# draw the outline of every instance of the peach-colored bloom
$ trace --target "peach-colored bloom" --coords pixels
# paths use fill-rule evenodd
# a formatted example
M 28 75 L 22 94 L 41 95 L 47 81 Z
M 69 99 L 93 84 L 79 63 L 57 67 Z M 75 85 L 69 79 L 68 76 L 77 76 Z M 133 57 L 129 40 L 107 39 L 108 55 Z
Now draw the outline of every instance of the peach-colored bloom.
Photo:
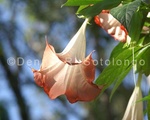
M 95 23 L 104 29 L 117 40 L 123 42 L 125 42 L 127 38 L 128 33 L 124 26 L 122 25 L 121 24 L 121 23 L 110 14 L 108 10 L 103 10 L 99 15 L 95 16 Z
M 48 95 L 51 99 L 54 99 L 61 95 L 65 94 L 69 102 L 73 103 L 79 101 L 90 101 L 97 97 L 99 94 L 101 90 L 99 87 L 92 83 L 95 77 L 95 67 L 93 64 L 92 56 L 91 58 L 92 53 L 85 58 L 86 41 L 85 40 L 85 29 L 88 21 L 87 18 L 79 30 L 71 40 L 66 47 L 61 53 L 56 53 L 52 45 L 51 45 L 47 43 L 44 53 L 42 62 L 40 70 L 33 70 L 35 82 L 40 86 L 44 88 L 44 90 Z

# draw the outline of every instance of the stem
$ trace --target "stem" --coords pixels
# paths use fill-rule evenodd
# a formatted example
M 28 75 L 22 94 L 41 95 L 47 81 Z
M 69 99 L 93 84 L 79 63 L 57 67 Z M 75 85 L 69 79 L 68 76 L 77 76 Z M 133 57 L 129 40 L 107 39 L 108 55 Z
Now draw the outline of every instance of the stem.
M 134 60 L 135 60 L 134 51 L 134 45 L 132 48 L 132 61 L 133 65 L 132 63 L 133 67 L 133 77 L 135 86 L 136 86 L 135 73 L 136 70 Z
M 85 18 L 86 21 L 87 19 L 87 23 L 90 24 L 90 22 L 92 18 L 93 17 L 88 17 L 90 18 Z
M 140 72 L 138 76 L 138 80 L 136 86 L 140 86 L 142 79 L 142 73 Z

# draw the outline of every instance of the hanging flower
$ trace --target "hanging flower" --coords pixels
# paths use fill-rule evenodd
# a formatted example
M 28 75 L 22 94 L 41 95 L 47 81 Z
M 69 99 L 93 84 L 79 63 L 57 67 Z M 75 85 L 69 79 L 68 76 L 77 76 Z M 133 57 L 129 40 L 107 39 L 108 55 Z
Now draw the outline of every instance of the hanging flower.
M 122 120 L 143 120 L 143 103 L 141 102 L 137 102 L 137 101 L 142 99 L 142 95 L 140 86 L 138 85 L 136 86 L 135 86 L 134 90 L 131 96 L 128 104 L 124 115 Z
M 113 38 L 114 36 L 114 39 L 122 42 L 126 42 L 127 37 L 128 33 L 124 26 L 122 25 L 121 24 L 118 20 L 113 17 L 109 12 L 109 10 L 103 10 L 99 15 L 95 16 L 95 23 L 101 27 L 109 33 L 107 34 L 110 34 Z
M 48 95 L 51 99 L 54 99 L 61 95 L 65 94 L 69 102 L 73 103 L 79 101 L 90 101 L 97 97 L 98 96 L 100 92 L 102 87 L 100 88 L 93 83 L 93 82 L 95 75 L 95 67 L 93 64 L 92 56 L 91 58 L 92 53 L 90 54 L 85 58 L 86 41 L 85 40 L 85 30 L 88 20 L 87 18 L 81 27 L 75 35 L 70 41 L 64 50 L 60 53 L 56 53 L 53 46 L 47 43 L 44 53 L 40 70 L 33 70 L 35 82 L 40 86 L 44 88 L 44 90 Z

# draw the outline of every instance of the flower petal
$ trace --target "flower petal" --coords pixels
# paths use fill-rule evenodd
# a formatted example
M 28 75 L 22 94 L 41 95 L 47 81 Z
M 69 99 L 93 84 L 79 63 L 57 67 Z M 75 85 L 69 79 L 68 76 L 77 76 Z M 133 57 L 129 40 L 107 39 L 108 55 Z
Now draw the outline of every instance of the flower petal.
M 58 75 L 59 72 L 63 70 L 63 68 L 65 65 L 65 63 L 60 60 L 56 54 L 55 50 L 54 49 L 52 45 L 51 47 L 51 45 L 47 43 L 44 53 L 42 61 L 41 67 L 39 72 L 43 75 L 45 76 L 45 78 L 43 82 L 43 87 L 45 91 L 50 97 L 51 99 L 55 99 L 58 96 L 65 93 L 65 89 L 66 89 L 63 84 L 64 83 L 63 79 L 64 81 L 64 74 L 60 74 Z M 54 86 L 57 86 L 54 88 L 58 88 L 57 87 L 59 88 L 55 91 L 55 95 L 54 96 L 51 92 L 51 88 Z M 38 79 L 35 79 L 35 81 L 38 81 Z M 58 79 L 60 81 L 57 83 Z M 56 82 L 57 84 L 55 84 Z M 53 89 L 52 90 L 53 92 Z
M 34 74 L 34 79 L 37 85 L 40 85 L 38 86 L 43 87 L 44 76 L 37 70 L 33 69 L 32 70 Z
M 47 40 L 46 42 L 46 46 L 43 56 L 42 63 L 40 69 L 41 70 L 47 68 L 48 64 L 50 66 L 51 65 L 55 65 L 59 60 L 59 58 L 55 55 L 55 51 L 52 45 L 48 44 Z
M 69 79 L 73 79 L 72 80 L 68 82 L 68 84 L 66 92 L 67 99 L 72 103 L 76 102 L 77 101 L 90 101 L 96 98 L 99 94 L 101 90 L 101 89 L 98 88 L 98 86 L 94 85 L 93 82 L 95 75 L 95 66 L 93 65 L 93 61 L 91 57 L 92 52 L 82 63 L 82 64 L 77 65 L 73 66 L 75 68 L 72 68 L 68 71 L 73 74 L 71 74 Z
M 104 29 L 117 40 L 123 42 L 125 42 L 128 34 L 127 29 L 126 31 L 125 26 L 124 28 L 122 24 L 121 26 L 121 23 L 116 19 L 107 11 L 103 10 L 99 15 L 95 16 L 95 23 Z
M 78 63 L 76 62 L 80 63 L 85 57 L 86 42 L 85 33 L 86 26 L 88 22 L 88 19 L 85 19 L 84 23 L 82 25 L 76 34 L 75 34 L 66 47 L 61 53 L 57 53 L 58 57 L 63 61 L 66 61 L 66 59 L 69 59 L 71 63 Z
M 87 79 L 87 82 L 91 83 L 89 84 L 93 83 L 93 81 L 95 78 L 95 68 L 92 57 L 92 54 L 94 51 L 90 53 L 82 63 L 83 67 L 84 73 Z
M 94 99 L 94 98 L 98 96 L 101 90 L 95 85 L 93 83 L 94 78 L 95 74 L 95 68 L 92 62 L 91 54 L 83 61 L 86 61 L 79 64 L 71 65 L 70 65 L 60 60 L 55 52 L 55 51 L 52 46 L 47 44 L 43 57 L 43 59 L 40 71 L 34 71 L 34 75 L 37 76 L 38 74 L 38 77 L 35 77 L 36 84 L 37 83 L 42 87 L 43 87 L 45 91 L 51 99 L 54 99 L 59 96 L 63 94 L 65 94 L 70 102 L 73 103 L 79 101 L 90 101 Z M 49 62 L 50 65 L 47 64 L 47 67 L 45 62 Z M 88 62 L 89 64 L 88 65 L 82 64 Z M 44 59 L 49 59 L 49 61 L 48 61 Z
M 85 60 L 85 50 L 86 46 L 85 35 L 85 30 L 88 20 L 87 18 L 79 30 L 76 34 L 71 40 L 63 52 L 59 53 L 56 53 L 53 47 L 47 43 L 44 53 L 40 70 L 39 71 L 35 70 L 33 70 L 35 81 L 38 85 L 44 88 L 44 90 L 48 95 L 51 99 L 54 99 L 61 95 L 65 94 L 70 102 L 73 103 L 77 101 L 90 101 L 94 99 L 94 98 L 98 96 L 102 88 L 103 87 L 100 88 L 97 86 L 93 84 L 93 82 L 95 75 L 95 67 L 93 64 L 92 56 L 91 58 L 92 52 Z

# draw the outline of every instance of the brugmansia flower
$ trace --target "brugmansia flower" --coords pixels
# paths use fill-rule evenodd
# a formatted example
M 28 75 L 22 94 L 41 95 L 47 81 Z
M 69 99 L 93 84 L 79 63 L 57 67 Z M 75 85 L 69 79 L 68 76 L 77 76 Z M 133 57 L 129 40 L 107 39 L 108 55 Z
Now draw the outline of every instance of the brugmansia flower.
M 122 25 L 121 24 L 121 23 L 110 14 L 108 10 L 103 10 L 99 15 L 95 16 L 95 23 L 101 27 L 109 33 L 107 34 L 109 34 L 113 37 L 115 38 L 113 39 L 119 40 L 117 41 L 125 42 L 128 36 L 127 37 L 128 33 L 124 26 Z
M 142 99 L 142 95 L 140 86 L 138 85 L 136 86 L 135 86 L 134 90 L 131 96 L 128 104 L 124 115 L 122 120 L 143 120 L 143 103 L 141 102 L 137 102 L 137 101 Z
M 35 82 L 40 86 L 44 88 L 44 90 L 48 95 L 51 99 L 54 99 L 61 95 L 65 94 L 69 102 L 73 103 L 79 101 L 90 101 L 97 97 L 99 94 L 101 90 L 98 86 L 96 86 L 93 82 L 95 75 L 95 67 L 93 64 L 92 56 L 91 58 L 92 53 L 90 54 L 85 58 L 86 41 L 85 38 L 85 31 L 88 20 L 87 18 L 81 27 L 75 35 L 70 41 L 64 50 L 60 53 L 56 53 L 54 47 L 51 45 L 47 43 L 44 53 L 40 70 L 33 70 Z

